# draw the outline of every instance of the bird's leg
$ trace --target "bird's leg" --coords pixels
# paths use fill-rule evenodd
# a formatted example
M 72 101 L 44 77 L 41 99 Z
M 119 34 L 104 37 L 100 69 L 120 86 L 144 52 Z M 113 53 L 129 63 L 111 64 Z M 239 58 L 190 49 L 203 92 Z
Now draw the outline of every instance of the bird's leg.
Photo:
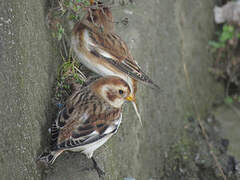
M 93 158 L 95 157 L 90 158 L 92 159 L 94 166 L 94 168 L 97 172 L 99 176 L 99 177 L 103 177 L 105 174 L 106 173 L 102 170 L 101 169 L 98 165 L 95 159 Z

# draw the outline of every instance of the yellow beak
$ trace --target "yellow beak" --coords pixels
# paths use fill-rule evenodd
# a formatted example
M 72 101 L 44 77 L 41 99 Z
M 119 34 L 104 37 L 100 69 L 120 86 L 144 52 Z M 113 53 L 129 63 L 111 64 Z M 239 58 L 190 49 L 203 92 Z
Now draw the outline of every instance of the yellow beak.
M 94 4 L 94 0 L 89 0 L 91 6 L 92 5 Z
M 137 106 L 136 101 L 135 95 L 129 95 L 129 96 L 125 98 L 127 100 L 132 102 L 134 109 L 139 120 L 142 127 L 142 123 L 140 114 Z
M 127 99 L 125 100 L 131 101 L 135 101 L 135 97 L 134 97 L 131 95 L 130 95 L 124 99 Z

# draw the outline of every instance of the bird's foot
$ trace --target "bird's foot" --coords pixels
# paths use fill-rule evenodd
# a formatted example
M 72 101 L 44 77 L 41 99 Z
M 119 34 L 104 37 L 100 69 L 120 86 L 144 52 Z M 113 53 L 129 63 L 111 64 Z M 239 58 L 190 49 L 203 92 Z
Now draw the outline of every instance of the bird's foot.
M 97 172 L 100 178 L 104 176 L 105 176 L 105 172 L 99 167 L 95 159 L 93 157 L 90 159 L 92 159 L 94 166 L 94 168 Z

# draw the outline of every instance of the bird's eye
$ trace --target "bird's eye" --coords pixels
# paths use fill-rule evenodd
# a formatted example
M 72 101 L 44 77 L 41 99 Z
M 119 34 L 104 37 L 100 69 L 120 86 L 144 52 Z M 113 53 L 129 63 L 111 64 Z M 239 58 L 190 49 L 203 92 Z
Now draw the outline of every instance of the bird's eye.
M 119 92 L 120 96 L 121 95 L 123 94 L 123 90 L 120 89 Z

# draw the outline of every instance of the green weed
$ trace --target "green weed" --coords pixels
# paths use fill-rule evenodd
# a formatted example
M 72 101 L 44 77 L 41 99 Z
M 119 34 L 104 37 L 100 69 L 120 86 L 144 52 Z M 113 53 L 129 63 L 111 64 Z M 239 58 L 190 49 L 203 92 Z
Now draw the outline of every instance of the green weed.
M 218 37 L 218 40 L 216 41 L 210 41 L 209 44 L 211 46 L 215 49 L 223 48 L 226 47 L 228 41 L 233 39 L 235 36 L 235 30 L 234 26 L 225 24 L 222 29 L 222 32 L 221 33 L 217 33 Z M 238 38 L 240 38 L 239 33 L 237 35 Z
M 67 97 L 71 94 L 72 88 L 71 88 L 73 84 L 82 84 L 86 79 L 86 78 L 82 72 L 80 70 L 80 63 L 72 58 L 73 57 L 70 57 L 67 59 L 63 57 L 62 56 L 63 61 L 62 65 L 59 68 L 57 73 L 58 73 L 56 86 L 56 90 L 55 97 L 56 101 L 61 102 L 59 103 L 64 103 Z

